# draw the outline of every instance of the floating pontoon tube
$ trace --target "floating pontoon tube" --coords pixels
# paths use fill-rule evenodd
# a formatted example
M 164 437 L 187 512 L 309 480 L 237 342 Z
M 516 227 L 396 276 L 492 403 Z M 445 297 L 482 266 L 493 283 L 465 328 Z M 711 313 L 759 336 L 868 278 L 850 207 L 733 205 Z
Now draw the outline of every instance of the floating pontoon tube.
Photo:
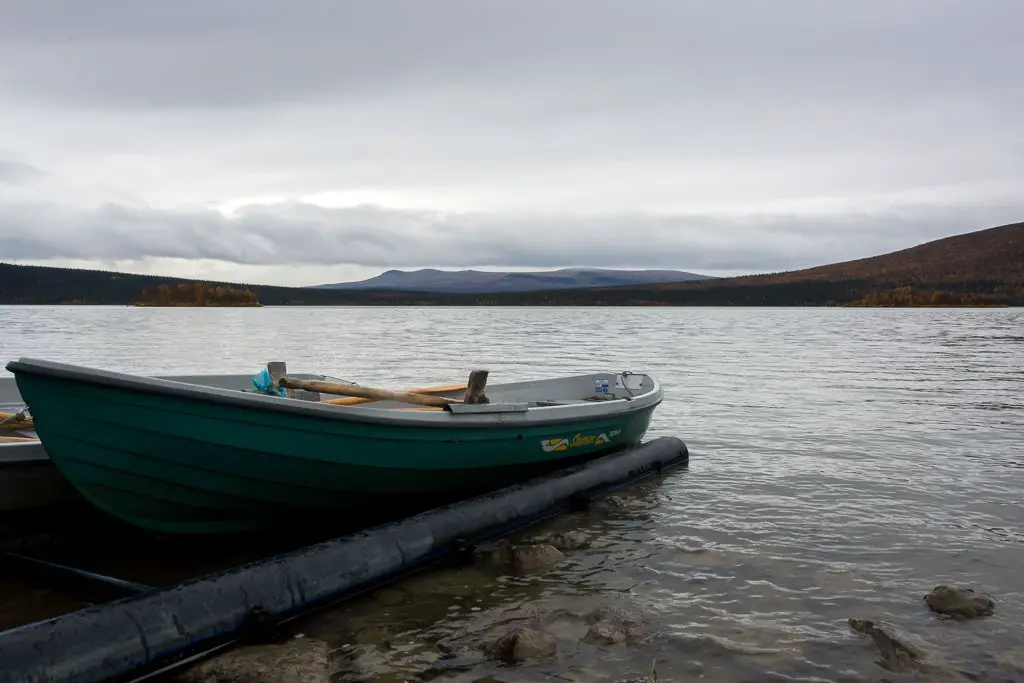
M 573 507 L 579 500 L 615 489 L 667 467 L 688 462 L 688 448 L 676 437 L 661 437 L 622 452 L 517 485 L 334 540 L 193 579 L 171 587 L 95 606 L 0 633 L 0 683 L 93 683 L 139 675 L 224 643 L 244 627 L 251 609 L 259 607 L 273 617 L 291 616 L 327 602 L 332 602 L 455 553 L 469 543 L 492 539 Z

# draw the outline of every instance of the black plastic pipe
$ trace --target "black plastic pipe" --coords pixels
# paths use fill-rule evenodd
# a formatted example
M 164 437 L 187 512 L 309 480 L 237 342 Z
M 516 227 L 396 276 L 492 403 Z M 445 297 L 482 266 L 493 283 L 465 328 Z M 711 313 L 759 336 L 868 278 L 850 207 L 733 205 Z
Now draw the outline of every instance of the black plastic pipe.
M 688 447 L 677 437 L 661 437 L 640 445 L 572 468 L 340 538 L 204 576 L 175 585 L 0 632 L 0 683 L 96 683 L 135 676 L 222 645 L 251 623 L 249 618 L 255 608 L 274 618 L 289 617 L 344 598 L 464 550 L 469 545 L 500 536 L 570 508 L 590 498 L 638 480 L 664 468 L 688 462 Z

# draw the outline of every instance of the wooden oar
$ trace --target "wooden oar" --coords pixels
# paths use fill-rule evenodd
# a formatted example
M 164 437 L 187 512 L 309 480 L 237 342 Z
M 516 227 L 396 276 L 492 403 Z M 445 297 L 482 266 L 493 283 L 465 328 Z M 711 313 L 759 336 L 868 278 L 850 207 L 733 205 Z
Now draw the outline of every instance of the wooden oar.
M 444 407 L 453 403 L 461 403 L 461 401 L 442 397 L 381 389 L 369 387 L 340 384 L 310 380 L 303 380 L 286 377 L 282 377 L 277 381 L 278 385 L 287 389 L 303 389 L 308 391 L 386 401 L 394 401 L 429 406 Z
M 11 430 L 24 429 L 32 429 L 34 425 L 32 419 L 10 419 L 15 417 L 18 413 L 0 412 L 0 429 L 7 429 Z
M 405 393 L 414 394 L 433 394 L 446 393 L 454 391 L 464 391 L 467 387 L 466 383 L 454 384 L 420 388 L 406 390 Z M 322 402 L 334 405 L 355 405 L 375 401 L 380 399 L 357 397 L 344 397 L 346 398 L 330 399 Z
M 0 443 L 9 443 L 32 442 L 37 442 L 40 440 L 36 438 L 24 437 L 0 436 Z

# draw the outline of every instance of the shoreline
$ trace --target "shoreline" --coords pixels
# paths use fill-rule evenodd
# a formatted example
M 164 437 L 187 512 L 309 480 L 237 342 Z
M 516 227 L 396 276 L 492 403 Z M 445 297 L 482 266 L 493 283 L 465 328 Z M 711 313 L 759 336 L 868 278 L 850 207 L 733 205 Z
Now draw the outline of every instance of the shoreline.
M 139 303 L 127 304 L 131 307 L 183 307 L 206 308 L 259 308 L 265 306 L 260 303 L 187 303 L 184 302 L 180 303 Z M 54 304 L 57 305 L 91 305 L 89 304 Z
M 200 304 L 192 303 L 152 304 L 73 301 L 47 303 L 29 302 L 0 302 L 0 307 L 62 307 L 66 306 L 174 308 L 183 307 L 206 308 L 351 308 L 355 307 L 368 308 L 549 308 L 665 308 L 694 309 L 717 308 L 773 309 L 894 308 L 1007 309 L 1022 309 L 1024 305 L 1000 303 L 996 304 L 928 304 L 906 305 L 842 303 L 826 304 L 817 303 L 797 304 L 749 304 L 639 303 L 565 303 L 561 302 L 545 303 L 528 302 L 520 303 L 470 303 L 428 302 L 413 303 L 372 301 L 328 303 L 317 302 L 254 304 Z

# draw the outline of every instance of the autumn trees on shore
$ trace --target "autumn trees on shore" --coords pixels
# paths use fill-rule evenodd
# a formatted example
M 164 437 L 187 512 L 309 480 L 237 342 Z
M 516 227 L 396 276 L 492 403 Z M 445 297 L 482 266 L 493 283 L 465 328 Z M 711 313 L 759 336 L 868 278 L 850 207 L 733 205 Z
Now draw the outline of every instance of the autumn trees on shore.
M 255 293 L 247 287 L 241 288 L 222 286 L 212 286 L 199 282 L 172 285 L 160 284 L 144 290 L 135 302 L 136 306 L 261 306 Z

